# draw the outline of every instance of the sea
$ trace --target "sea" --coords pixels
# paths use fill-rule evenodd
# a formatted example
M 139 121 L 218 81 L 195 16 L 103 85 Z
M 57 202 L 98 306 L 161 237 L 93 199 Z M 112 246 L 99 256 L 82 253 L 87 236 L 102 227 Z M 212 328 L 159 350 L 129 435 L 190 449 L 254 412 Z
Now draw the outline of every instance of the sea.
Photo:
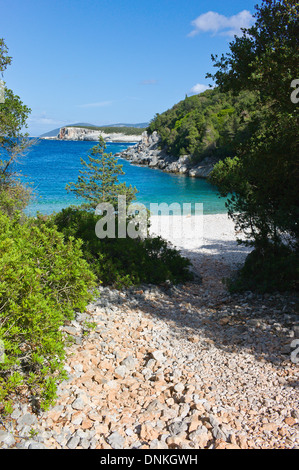
M 66 184 L 77 181 L 82 166 L 80 158 L 87 161 L 92 148 L 97 142 L 81 141 L 70 141 L 37 139 L 35 144 L 31 148 L 19 161 L 16 165 L 16 169 L 20 174 L 21 181 L 29 185 L 33 192 L 33 197 L 26 210 L 27 215 L 34 216 L 38 213 L 46 215 L 57 212 L 71 205 L 77 205 L 84 201 L 77 198 L 74 193 L 66 191 Z M 192 178 L 187 176 L 167 173 L 160 170 L 147 167 L 133 165 L 126 160 L 118 157 L 118 163 L 123 165 L 124 175 L 119 175 L 119 181 L 135 187 L 138 191 L 136 198 L 137 202 L 144 204 L 149 210 L 153 203 L 164 203 L 169 204 L 178 203 L 182 209 L 191 206 L 191 213 L 196 210 L 195 204 L 203 204 L 203 214 L 209 214 L 226 213 L 225 198 L 219 197 L 217 189 L 204 179 Z M 105 152 L 115 154 L 119 153 L 134 144 L 128 143 L 107 143 Z

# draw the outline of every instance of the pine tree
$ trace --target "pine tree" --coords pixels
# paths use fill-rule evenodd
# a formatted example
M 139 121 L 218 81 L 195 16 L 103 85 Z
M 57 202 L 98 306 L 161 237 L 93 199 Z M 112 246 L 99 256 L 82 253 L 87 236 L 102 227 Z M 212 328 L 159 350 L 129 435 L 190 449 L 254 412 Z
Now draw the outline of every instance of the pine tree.
M 104 153 L 106 146 L 102 137 L 100 137 L 99 144 L 93 147 L 87 161 L 81 158 L 81 164 L 85 169 L 79 171 L 79 176 L 77 182 L 68 184 L 66 189 L 75 193 L 77 197 L 84 198 L 87 202 L 83 203 L 81 207 L 87 210 L 95 209 L 99 203 L 109 203 L 116 207 L 118 203 L 118 196 L 125 196 L 127 205 L 131 203 L 136 198 L 137 188 L 119 182 L 118 176 L 125 174 L 122 168 L 122 165 L 117 163 L 117 158 L 111 154 Z

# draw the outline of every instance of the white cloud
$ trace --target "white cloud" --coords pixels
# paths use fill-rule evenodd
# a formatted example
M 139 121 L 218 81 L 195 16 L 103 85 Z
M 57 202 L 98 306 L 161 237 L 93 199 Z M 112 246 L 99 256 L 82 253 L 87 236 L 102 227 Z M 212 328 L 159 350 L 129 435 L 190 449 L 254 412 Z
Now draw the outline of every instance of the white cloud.
M 102 101 L 100 102 L 89 103 L 87 104 L 78 105 L 78 107 L 85 108 L 102 107 L 113 105 L 111 104 L 114 102 L 110 101 Z
M 199 83 L 195 85 L 191 88 L 190 93 L 193 94 L 197 94 L 201 93 L 210 88 L 209 86 L 202 84 Z
M 210 11 L 199 16 L 193 21 L 191 23 L 194 28 L 189 34 L 188 36 L 194 36 L 200 33 L 211 33 L 214 35 L 223 35 L 228 36 L 241 35 L 241 28 L 249 28 L 253 23 L 253 18 L 251 14 L 248 10 L 243 10 L 237 14 L 229 17 L 227 17 L 216 12 Z
M 63 123 L 63 121 L 51 118 L 47 116 L 45 112 L 44 112 L 40 114 L 35 114 L 30 116 L 27 120 L 28 124 L 51 125 L 56 126 L 62 125 Z

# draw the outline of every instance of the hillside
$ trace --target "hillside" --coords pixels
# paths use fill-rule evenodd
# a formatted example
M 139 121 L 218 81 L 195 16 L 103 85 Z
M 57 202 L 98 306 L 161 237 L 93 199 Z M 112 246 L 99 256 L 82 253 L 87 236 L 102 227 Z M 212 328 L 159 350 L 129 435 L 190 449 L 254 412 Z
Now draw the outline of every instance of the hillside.
M 251 111 L 255 102 L 254 93 L 244 92 L 237 96 L 227 93 L 221 93 L 216 89 L 210 89 L 198 95 L 187 97 L 162 114 L 157 114 L 146 130 L 151 134 L 155 131 L 160 135 L 159 147 L 169 155 L 178 158 L 183 155 L 190 155 L 193 163 L 199 162 L 207 157 L 214 157 L 221 158 L 233 154 L 237 142 L 242 141 L 245 136 L 248 123 L 251 117 Z
M 220 93 L 218 89 L 210 89 L 198 95 L 187 97 L 162 114 L 157 114 L 142 135 L 139 143 L 135 146 L 127 149 L 121 153 L 121 157 L 126 159 L 133 164 L 150 166 L 167 172 L 178 173 L 193 177 L 205 178 L 209 176 L 215 165 L 219 160 L 228 156 L 234 156 L 237 145 L 245 141 L 249 131 L 249 124 L 257 113 L 255 108 L 256 98 L 252 92 L 244 92 L 235 97 L 229 93 Z

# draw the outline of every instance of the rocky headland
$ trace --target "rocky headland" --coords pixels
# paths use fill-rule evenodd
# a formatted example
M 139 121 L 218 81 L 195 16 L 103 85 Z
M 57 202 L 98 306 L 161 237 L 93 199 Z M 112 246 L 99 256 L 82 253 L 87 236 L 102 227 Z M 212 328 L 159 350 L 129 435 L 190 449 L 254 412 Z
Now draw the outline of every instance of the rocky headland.
M 140 141 L 134 146 L 129 148 L 117 155 L 129 161 L 133 164 L 150 167 L 162 170 L 166 172 L 183 174 L 187 176 L 201 178 L 205 178 L 209 175 L 218 159 L 215 157 L 206 157 L 199 163 L 194 164 L 191 160 L 190 155 L 184 155 L 178 158 L 167 154 L 165 150 L 159 148 L 160 141 L 160 137 L 156 131 L 149 135 L 146 131 L 142 133 Z
M 141 135 L 128 135 L 124 133 L 116 132 L 106 133 L 102 131 L 97 130 L 93 130 L 89 128 L 79 127 L 62 127 L 59 132 L 57 139 L 62 140 L 88 141 L 98 141 L 101 135 L 105 141 L 110 142 L 139 142 L 141 139 Z

